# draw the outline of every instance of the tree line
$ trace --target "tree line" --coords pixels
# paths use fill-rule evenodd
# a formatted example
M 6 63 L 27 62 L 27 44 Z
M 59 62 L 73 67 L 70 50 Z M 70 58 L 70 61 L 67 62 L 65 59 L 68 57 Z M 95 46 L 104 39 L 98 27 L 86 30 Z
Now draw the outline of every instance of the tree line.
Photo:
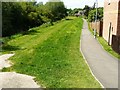
M 77 14 L 78 12 L 84 10 L 81 8 L 74 8 L 73 10 L 71 9 L 67 9 L 67 12 L 69 16 L 75 16 L 76 12 Z
M 58 0 L 55 1 L 57 2 L 53 2 L 53 0 L 49 0 L 46 4 L 41 3 L 43 2 L 36 3 L 38 2 L 2 2 L 2 36 L 10 36 L 17 33 L 23 32 L 29 30 L 29 28 L 36 27 L 41 25 L 45 23 L 48 23 L 52 25 L 54 21 L 60 20 L 67 16 L 67 15 L 72 16 L 73 16 L 80 11 L 83 11 L 84 15 L 88 20 L 90 22 L 96 21 L 95 20 L 96 11 L 95 6 L 91 7 L 90 7 L 87 5 L 86 4 L 84 8 L 76 8 L 72 10 L 73 9 L 66 9 L 64 3 L 62 1 Z M 97 19 L 98 20 L 102 20 L 103 16 L 103 8 L 98 8 Z
M 67 12 L 69 16 L 76 16 L 74 15 L 80 11 L 81 13 L 82 11 L 82 13 L 86 19 L 88 19 L 89 22 L 94 22 L 96 18 L 96 9 L 94 4 L 93 7 L 91 7 L 87 5 L 86 4 L 84 8 L 76 8 L 72 10 L 73 9 L 67 9 Z M 102 20 L 103 18 L 103 7 L 99 7 L 98 9 L 97 7 L 97 20 Z
M 65 17 L 67 16 L 67 9 L 65 7 L 63 2 L 59 0 L 56 1 L 58 2 L 52 2 L 54 1 L 50 0 L 45 4 L 44 5 L 41 1 L 40 3 L 34 2 L 2 2 L 2 34 L 3 38 L 5 36 L 10 36 L 17 33 L 23 32 L 29 30 L 29 28 L 30 28 L 42 25 L 44 23 L 50 22 L 51 25 L 54 21 L 60 20 Z

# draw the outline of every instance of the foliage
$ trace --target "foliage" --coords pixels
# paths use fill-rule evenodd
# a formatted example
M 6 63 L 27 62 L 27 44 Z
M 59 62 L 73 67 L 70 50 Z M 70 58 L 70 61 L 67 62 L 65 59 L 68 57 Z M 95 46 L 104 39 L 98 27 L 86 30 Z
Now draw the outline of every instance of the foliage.
M 49 18 L 53 21 L 60 20 L 66 16 L 67 15 L 65 6 L 64 6 L 63 2 L 61 2 L 58 0 L 58 2 L 52 2 L 52 0 L 51 0 L 45 4 L 46 7 L 48 11 L 47 10 L 48 15 L 48 19 Z
M 38 3 L 38 4 L 35 2 L 2 2 L 2 19 L 3 23 L 2 30 L 2 36 L 9 36 L 16 33 L 22 32 L 28 30 L 33 27 L 39 26 L 44 23 L 51 22 L 55 21 L 60 20 L 66 16 L 67 15 L 66 10 L 66 9 L 63 2 L 59 1 L 60 2 L 47 2 L 44 6 L 43 3 Z
M 69 16 L 73 16 L 74 15 L 80 11 L 82 11 L 82 9 L 80 8 L 74 8 L 76 9 L 71 10 L 73 9 L 67 9 L 67 12 Z
M 84 9 L 83 7 L 84 13 L 84 14 L 87 18 L 89 13 L 89 12 L 91 9 L 92 8 L 87 5 L 85 5 Z
M 21 23 L 20 25 L 21 21 L 20 23 L 21 19 L 20 17 L 22 17 L 21 11 L 22 13 L 22 8 L 17 4 L 19 3 L 6 2 L 8 3 L 2 2 L 2 24 L 3 22 L 2 26 L 3 24 L 2 29 L 2 34 L 3 36 L 10 35 L 17 32 L 18 30 L 15 28 L 19 28 L 20 30 L 21 27 Z M 18 24 L 19 24 L 19 26 L 15 26 Z
M 96 9 L 94 9 L 90 11 L 88 17 L 88 21 L 91 22 L 95 21 L 96 15 Z M 103 8 L 98 8 L 97 11 L 97 20 L 102 20 L 103 18 Z

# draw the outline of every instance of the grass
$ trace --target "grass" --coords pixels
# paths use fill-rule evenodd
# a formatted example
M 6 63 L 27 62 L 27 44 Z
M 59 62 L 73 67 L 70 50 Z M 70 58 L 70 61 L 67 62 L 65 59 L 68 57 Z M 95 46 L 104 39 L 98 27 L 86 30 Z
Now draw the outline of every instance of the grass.
M 98 40 L 104 49 L 110 54 L 118 59 L 120 59 L 120 55 L 114 51 L 111 47 L 111 46 L 108 45 L 107 41 L 104 41 L 106 40 L 102 37 L 97 37 Z M 91 29 L 89 24 L 88 24 L 90 32 L 94 35 L 94 33 L 92 29 Z
M 1 71 L 15 71 L 19 73 L 31 75 L 36 77 L 35 79 L 38 83 L 44 87 L 55 88 L 101 88 L 100 84 L 98 83 L 92 75 L 80 52 L 80 36 L 83 23 L 83 20 L 80 18 L 71 18 L 69 19 L 63 20 L 49 27 L 39 27 L 31 29 L 31 30 L 35 30 L 35 32 L 24 35 L 21 35 L 17 37 L 12 38 L 11 40 L 7 42 L 8 45 L 20 48 L 15 51 L 15 56 L 11 57 L 10 59 L 14 64 L 11 68 L 5 68 Z

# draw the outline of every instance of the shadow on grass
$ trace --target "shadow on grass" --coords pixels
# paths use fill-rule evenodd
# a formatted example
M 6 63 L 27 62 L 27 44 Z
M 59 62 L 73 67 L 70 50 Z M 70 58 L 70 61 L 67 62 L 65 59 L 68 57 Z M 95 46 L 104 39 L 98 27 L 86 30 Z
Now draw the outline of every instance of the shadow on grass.
M 1 47 L 0 45 L 2 53 L 4 51 L 12 51 L 21 50 L 21 48 L 17 46 L 6 45 L 2 45 Z
M 74 20 L 72 19 L 66 18 L 65 20 Z
M 35 35 L 37 33 L 41 33 L 39 32 L 38 31 L 33 29 L 33 30 L 23 32 L 22 35 Z

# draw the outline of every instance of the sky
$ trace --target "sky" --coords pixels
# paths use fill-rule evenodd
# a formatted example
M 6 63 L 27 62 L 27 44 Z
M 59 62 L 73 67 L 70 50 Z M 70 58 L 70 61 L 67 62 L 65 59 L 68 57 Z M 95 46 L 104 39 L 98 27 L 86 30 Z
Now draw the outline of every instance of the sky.
M 84 8 L 85 5 L 93 6 L 95 1 L 97 0 L 60 0 L 63 1 L 66 7 L 69 8 L 73 9 L 76 8 Z M 98 5 L 99 7 L 103 7 L 104 3 L 104 0 L 98 0 Z M 44 4 L 49 0 L 37 0 L 37 2 L 43 2 Z

